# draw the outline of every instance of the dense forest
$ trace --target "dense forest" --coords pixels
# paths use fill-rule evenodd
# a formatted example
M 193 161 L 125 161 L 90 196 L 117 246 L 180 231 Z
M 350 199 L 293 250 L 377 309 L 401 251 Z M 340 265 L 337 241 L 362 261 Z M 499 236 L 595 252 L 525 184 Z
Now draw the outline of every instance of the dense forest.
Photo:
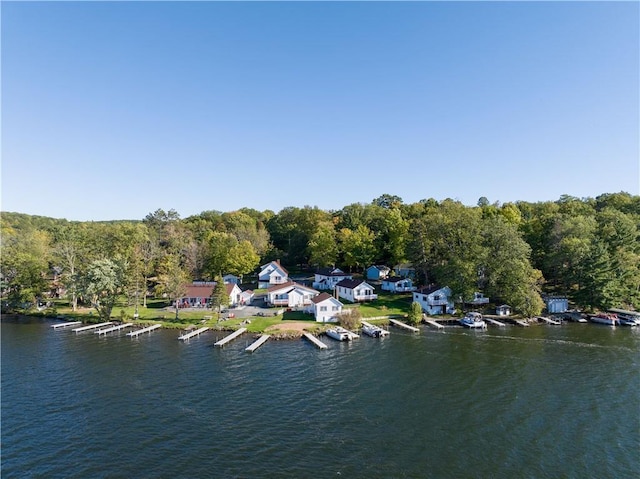
M 277 213 L 246 208 L 231 212 L 207 211 L 183 219 L 176 211 L 156 210 L 139 221 L 77 222 L 3 211 L 1 219 L 1 282 L 3 311 L 29 308 L 57 290 L 63 291 L 73 308 L 80 302 L 108 307 L 114 292 L 144 303 L 148 293 L 172 299 L 181 296 L 185 284 L 192 280 L 214 280 L 223 274 L 248 275 L 269 260 L 278 259 L 286 267 L 308 271 L 325 266 L 336 266 L 357 273 L 372 264 L 396 265 L 411 262 L 417 273 L 417 285 L 449 285 L 455 298 L 466 299 L 479 290 L 496 302 L 506 303 L 524 315 L 536 315 L 543 309 L 543 294 L 567 295 L 575 306 L 587 310 L 615 307 L 640 309 L 640 197 L 621 192 L 589 198 L 562 197 L 552 202 L 491 203 L 483 196 L 473 208 L 450 199 L 439 201 L 428 199 L 406 205 L 400 197 L 385 194 L 368 203 L 353 203 L 337 211 L 325 211 L 315 207 L 287 207 Z

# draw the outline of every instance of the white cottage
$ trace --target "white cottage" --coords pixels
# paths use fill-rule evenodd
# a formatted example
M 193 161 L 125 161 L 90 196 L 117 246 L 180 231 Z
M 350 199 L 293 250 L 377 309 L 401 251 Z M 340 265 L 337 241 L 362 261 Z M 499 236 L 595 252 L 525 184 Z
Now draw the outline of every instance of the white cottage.
M 329 322 L 337 322 L 343 306 L 341 302 L 332 296 L 325 292 L 323 292 L 311 299 L 311 304 L 305 309 L 314 315 L 316 322 L 320 322 L 324 323 Z
M 377 299 L 374 288 L 363 280 L 359 279 L 354 280 L 350 279 L 345 279 L 336 284 L 335 289 L 339 297 L 352 302 L 360 302 L 371 301 Z
M 312 287 L 321 290 L 333 290 L 336 284 L 343 280 L 353 278 L 352 274 L 348 274 L 338 268 L 321 268 L 316 272 Z
M 318 295 L 318 291 L 291 281 L 281 285 L 275 285 L 267 289 L 266 303 L 272 306 L 299 307 L 311 304 L 311 299 Z
M 508 305 L 504 304 L 497 307 L 496 308 L 496 314 L 499 316 L 509 316 L 511 313 L 511 307 Z
M 452 292 L 449 287 L 427 286 L 419 289 L 413 292 L 413 301 L 419 303 L 425 313 L 430 315 L 445 314 L 452 314 L 456 311 L 454 309 L 454 304 L 451 298 Z
M 261 266 L 261 270 L 258 276 L 258 288 L 267 288 L 274 285 L 289 283 L 288 272 L 285 268 L 281 266 L 278 260 L 276 260 Z
M 413 284 L 412 280 L 409 278 L 397 276 L 395 276 L 384 279 L 381 286 L 382 290 L 387 291 L 398 293 L 405 292 L 411 292 L 416 290 L 416 288 Z

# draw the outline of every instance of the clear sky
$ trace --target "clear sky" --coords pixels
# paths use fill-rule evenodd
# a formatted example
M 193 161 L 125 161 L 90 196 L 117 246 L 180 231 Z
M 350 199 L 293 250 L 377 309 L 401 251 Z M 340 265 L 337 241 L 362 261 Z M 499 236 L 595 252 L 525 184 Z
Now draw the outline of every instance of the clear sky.
M 429 198 L 452 198 L 473 206 L 482 195 L 492 202 L 556 200 L 563 194 L 586 198 L 619 191 L 640 194 L 640 26 L 639 2 L 189 2 L 71 2 L 1 2 L 2 37 L 2 210 L 77 220 L 140 219 L 156 209 L 175 209 L 183 218 L 207 210 L 232 211 L 242 207 L 278 211 L 287 206 L 315 206 L 330 211 L 357 202 L 367 203 L 384 193 L 401 196 L 406 204 Z

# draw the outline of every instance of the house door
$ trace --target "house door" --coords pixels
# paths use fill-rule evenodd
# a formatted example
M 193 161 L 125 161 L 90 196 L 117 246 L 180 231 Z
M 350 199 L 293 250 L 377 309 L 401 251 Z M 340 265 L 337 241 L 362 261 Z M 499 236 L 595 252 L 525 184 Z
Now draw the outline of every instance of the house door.
M 446 314 L 446 305 L 442 305 L 441 308 L 441 312 L 439 313 L 443 315 Z

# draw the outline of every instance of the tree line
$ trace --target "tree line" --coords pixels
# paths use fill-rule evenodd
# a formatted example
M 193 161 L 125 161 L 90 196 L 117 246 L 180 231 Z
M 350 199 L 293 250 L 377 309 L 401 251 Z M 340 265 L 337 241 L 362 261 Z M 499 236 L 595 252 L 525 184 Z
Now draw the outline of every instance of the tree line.
M 543 294 L 567 295 L 576 306 L 588 310 L 615 307 L 640 309 L 640 197 L 623 192 L 603 194 L 594 198 L 579 198 L 563 195 L 556 201 L 538 202 L 492 203 L 484 196 L 472 207 L 451 199 L 427 199 L 406 205 L 399 196 L 385 194 L 368 203 L 354 203 L 332 212 L 309 206 L 284 208 L 277 213 L 246 208 L 231 212 L 209 211 L 183 218 L 175 211 L 158 209 L 139 221 L 79 222 L 6 212 L 1 216 L 0 276 L 4 311 L 31 308 L 44 298 L 54 284 L 61 288 L 74 309 L 81 302 L 111 311 L 110 298 L 119 295 L 145 306 L 148 293 L 174 300 L 184 294 L 184 285 L 193 280 L 219 280 L 222 274 L 249 275 L 265 262 L 278 259 L 284 266 L 312 270 L 317 267 L 336 266 L 358 273 L 373 264 L 396 265 L 410 262 L 416 270 L 418 284 L 448 285 L 457 301 L 469 300 L 476 290 L 529 316 L 541 313 Z

